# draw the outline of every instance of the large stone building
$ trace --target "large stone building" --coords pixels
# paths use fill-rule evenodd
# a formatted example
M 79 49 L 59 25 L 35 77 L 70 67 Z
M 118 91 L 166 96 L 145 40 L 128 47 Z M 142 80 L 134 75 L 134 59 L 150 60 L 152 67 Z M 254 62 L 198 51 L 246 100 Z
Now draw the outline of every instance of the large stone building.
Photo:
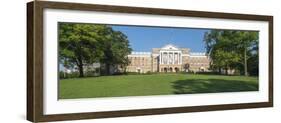
M 208 56 L 204 53 L 192 53 L 189 48 L 179 48 L 171 44 L 168 44 L 161 48 L 154 48 L 153 47 L 152 52 L 132 52 L 128 57 L 130 61 L 130 63 L 127 67 L 127 71 L 130 72 L 137 72 L 141 73 L 152 72 L 178 72 L 182 71 L 189 72 L 201 72 L 208 71 L 209 69 L 210 60 Z

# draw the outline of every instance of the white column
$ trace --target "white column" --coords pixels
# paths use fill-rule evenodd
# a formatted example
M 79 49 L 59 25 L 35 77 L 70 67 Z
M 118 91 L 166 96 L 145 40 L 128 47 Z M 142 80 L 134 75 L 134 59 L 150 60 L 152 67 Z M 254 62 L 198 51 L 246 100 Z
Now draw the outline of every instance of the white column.
M 182 54 L 181 52 L 180 59 L 181 59 L 180 62 L 182 65 L 183 59 Z
M 163 64 L 163 52 L 161 52 L 161 64 Z
M 165 64 L 165 59 L 166 55 L 165 57 L 165 52 L 162 52 L 162 56 L 163 54 L 162 59 L 162 64 Z
M 174 64 L 178 64 L 178 59 L 178 52 L 176 52 L 175 60 L 176 60 L 177 60 L 177 61 L 174 62 L 177 62 Z
M 174 62 L 176 63 L 174 64 L 178 64 L 178 59 L 179 58 L 176 58 L 178 57 L 178 52 L 175 52 L 175 54 L 177 54 L 177 56 L 177 57 L 175 56 L 175 61 L 176 59 L 177 59 L 177 61 Z
M 173 64 L 173 52 L 171 52 L 171 64 Z
M 180 60 L 181 58 L 180 63 L 182 64 L 183 59 L 182 54 L 181 52 L 180 54 Z
M 179 50 L 177 53 L 177 61 L 178 59 L 177 64 L 181 64 L 179 62 L 180 59 L 179 58 Z
M 173 64 L 173 52 L 171 52 L 171 56 L 172 56 L 171 60 L 172 62 L 171 63 Z
M 168 64 L 170 64 L 170 59 L 171 61 L 170 54 L 170 50 L 168 53 Z
M 165 55 L 163 51 L 162 53 L 162 64 L 164 64 L 164 59 Z
M 175 61 L 174 59 L 174 64 L 178 64 L 176 62 L 176 56 L 177 52 L 174 53 L 174 57 Z
M 178 57 L 177 55 L 178 59 L 177 57 L 178 61 L 177 64 L 180 64 L 180 52 L 178 50 L 177 54 L 178 52 Z
M 168 56 L 168 52 L 165 52 L 165 63 L 168 64 L 167 62 Z
M 161 64 L 162 60 L 162 52 L 160 50 L 159 60 L 159 64 Z
M 178 50 L 177 53 L 176 51 L 177 55 L 176 60 L 177 58 L 176 64 L 180 64 L 178 63 L 179 61 L 178 57 L 179 55 Z
M 163 64 L 163 52 L 161 52 L 161 64 Z
M 166 54 L 165 61 L 167 65 L 168 63 L 168 52 L 166 52 Z
M 182 64 L 181 53 L 179 53 L 179 63 Z
M 166 64 L 169 64 L 169 52 L 167 50 L 166 55 Z
M 164 52 L 164 56 L 165 56 L 163 60 L 164 60 L 164 64 L 167 64 L 166 59 L 167 61 L 167 52 Z
M 175 61 L 174 56 L 175 58 L 175 54 L 176 53 L 172 52 L 173 55 L 171 56 L 173 57 L 172 60 L 173 62 L 171 63 L 175 64 L 174 61 Z

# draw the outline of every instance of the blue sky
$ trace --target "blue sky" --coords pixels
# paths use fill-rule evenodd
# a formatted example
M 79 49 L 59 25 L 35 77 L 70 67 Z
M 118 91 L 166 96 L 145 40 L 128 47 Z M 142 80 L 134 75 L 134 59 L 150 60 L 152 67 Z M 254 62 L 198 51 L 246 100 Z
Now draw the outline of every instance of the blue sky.
M 200 29 L 182 28 L 178 28 L 156 27 L 134 26 L 112 25 L 112 29 L 120 31 L 127 35 L 130 42 L 131 48 L 135 51 L 150 52 L 152 48 L 160 48 L 164 46 L 166 44 L 172 44 L 178 47 L 185 48 L 190 48 L 192 52 L 205 52 L 205 46 L 203 41 L 203 37 L 205 32 L 210 31 L 207 29 Z

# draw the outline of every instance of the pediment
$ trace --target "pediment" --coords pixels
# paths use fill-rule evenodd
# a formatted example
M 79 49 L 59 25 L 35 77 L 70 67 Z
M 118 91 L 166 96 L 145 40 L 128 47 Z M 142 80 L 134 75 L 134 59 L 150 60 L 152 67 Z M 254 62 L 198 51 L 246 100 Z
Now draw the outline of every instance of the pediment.
M 160 49 L 162 50 L 178 50 L 180 49 L 175 46 L 171 44 L 167 44 L 169 45 L 165 45 L 165 46 Z

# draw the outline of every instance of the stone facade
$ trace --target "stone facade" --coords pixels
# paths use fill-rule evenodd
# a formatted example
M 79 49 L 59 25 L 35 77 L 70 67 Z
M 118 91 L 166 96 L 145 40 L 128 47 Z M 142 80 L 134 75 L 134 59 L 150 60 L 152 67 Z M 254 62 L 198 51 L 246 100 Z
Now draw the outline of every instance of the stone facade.
M 127 71 L 130 72 L 137 72 L 141 73 L 154 72 L 179 72 L 183 71 L 188 72 L 202 72 L 209 71 L 209 67 L 210 61 L 209 57 L 204 53 L 194 53 L 190 52 L 190 49 L 186 48 L 179 48 L 171 44 L 169 44 L 161 48 L 154 48 L 153 47 L 152 52 L 132 52 L 128 57 L 130 61 L 130 63 L 127 67 Z

